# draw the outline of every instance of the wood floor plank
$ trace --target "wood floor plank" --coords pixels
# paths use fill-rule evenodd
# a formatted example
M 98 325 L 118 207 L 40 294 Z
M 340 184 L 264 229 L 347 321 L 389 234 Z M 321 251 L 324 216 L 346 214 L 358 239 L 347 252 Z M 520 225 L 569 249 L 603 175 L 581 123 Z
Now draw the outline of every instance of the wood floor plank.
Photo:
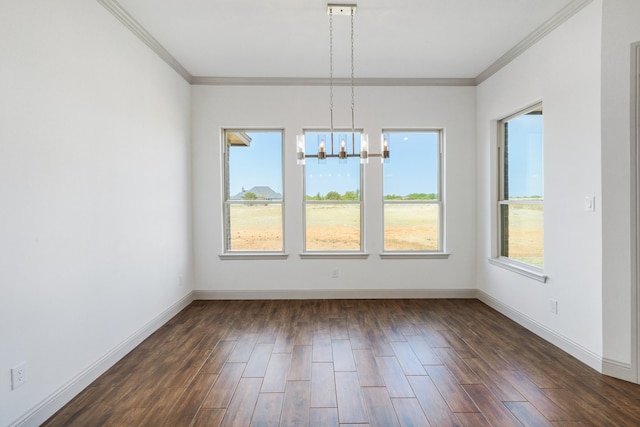
M 386 388 L 382 387 L 364 387 L 361 388 L 365 404 L 368 410 L 370 426 L 390 427 L 399 426 L 398 417 L 397 419 L 396 413 Z
M 331 407 L 335 408 L 337 405 L 335 387 L 335 380 L 333 367 L 333 363 L 312 363 L 311 388 L 311 407 L 322 407 L 327 408 Z
M 339 421 L 341 424 L 348 423 L 356 424 L 369 423 L 368 417 L 356 372 L 335 372 L 336 395 L 338 407 Z
M 309 425 L 310 395 L 310 381 L 287 381 L 280 423 L 280 427 L 303 427 Z
M 266 370 L 274 345 L 269 343 L 256 343 L 250 356 L 242 376 L 245 377 L 249 377 L 264 378 Z
M 180 397 L 172 409 L 169 415 L 162 425 L 168 427 L 172 427 L 189 426 L 196 415 L 209 391 L 218 378 L 218 374 L 203 374 L 198 376 L 186 391 Z
M 345 339 L 332 339 L 333 359 L 334 369 L 337 373 L 337 371 L 356 371 L 355 361 L 354 360 L 352 351 L 349 340 Z
M 284 393 L 260 393 L 258 397 L 250 426 L 253 427 L 278 427 L 281 415 L 284 396 Z
M 419 335 L 412 336 L 407 336 L 406 339 L 409 344 L 420 361 L 421 365 L 442 365 L 442 361 L 438 358 L 436 354 L 433 350 L 427 343 L 423 336 Z
M 548 420 L 529 402 L 505 402 L 504 404 L 519 421 L 526 427 L 551 427 L 554 425 Z
M 476 374 L 457 353 L 453 348 L 436 348 L 434 350 L 439 359 L 441 360 L 457 380 L 459 384 L 480 384 L 481 382 Z
M 219 374 L 228 358 L 231 353 L 235 347 L 237 343 L 236 341 L 220 341 L 214 348 L 209 356 L 209 357 L 202 367 L 200 371 L 202 373 L 206 373 Z
M 414 352 L 411 346 L 408 342 L 392 342 L 391 345 L 398 361 L 405 375 L 427 375 L 420 361 Z
M 394 398 L 411 397 L 415 397 L 412 389 L 408 382 L 396 357 L 376 357 L 376 362 L 390 396 Z
M 453 412 L 479 412 L 479 410 L 463 388 L 456 380 L 446 367 L 442 366 L 428 366 L 426 368 L 430 377 L 434 384 Z
M 455 413 L 457 420 L 458 418 L 459 424 L 463 427 L 492 427 L 490 423 L 486 419 L 482 413 Z
M 464 389 L 473 400 L 490 424 L 505 427 L 511 426 L 516 427 L 521 427 L 522 425 L 514 415 L 505 407 L 503 403 L 496 399 L 484 385 L 462 385 Z
M 202 407 L 209 409 L 226 409 L 229 404 L 244 370 L 246 365 L 245 363 L 226 363 L 213 386 L 205 398 Z
M 313 337 L 312 348 L 313 346 L 312 361 L 315 362 L 333 362 L 333 352 L 330 333 L 316 332 Z
M 386 386 L 381 375 L 376 361 L 371 350 L 367 349 L 361 349 L 357 350 L 353 350 L 353 354 L 359 381 L 361 387 L 365 387 Z
M 261 390 L 262 393 L 275 392 L 284 392 L 285 390 L 286 381 L 291 361 L 291 353 L 272 353 L 271 357 L 267 366 Z
M 399 423 L 401 427 L 429 427 L 430 425 L 417 399 L 415 398 L 397 398 L 391 400 L 394 407 Z
M 482 383 L 500 400 L 504 402 L 509 401 L 526 401 L 526 399 L 500 374 L 493 370 L 481 359 L 477 358 L 471 358 L 464 361 L 476 374 Z
M 455 350 L 455 351 L 460 357 L 464 359 L 473 357 L 477 357 L 477 355 L 468 345 L 468 344 L 452 331 L 437 331 L 448 342 L 450 347 Z
M 291 353 L 294 344 L 295 336 L 293 325 L 285 323 L 281 327 L 277 334 L 276 339 L 273 350 L 273 353 Z
M 532 382 L 522 374 L 516 371 L 506 371 L 501 373 L 518 391 L 542 413 L 547 420 L 554 421 L 572 421 L 571 416 L 556 404 L 540 389 Z
M 221 425 L 225 427 L 247 427 L 250 425 L 262 382 L 262 378 L 241 378 L 238 384 L 235 392 L 223 419 Z
M 220 426 L 226 410 L 222 409 L 201 409 L 198 413 L 191 427 L 216 427 Z
M 370 349 L 370 344 L 367 338 L 362 326 L 350 324 L 348 327 L 348 333 L 351 346 L 352 350 L 363 349 Z
M 243 333 L 235 348 L 227 360 L 229 362 L 233 362 L 244 363 L 248 362 L 258 338 L 258 334 L 252 333 L 244 334 Z
M 455 427 L 458 425 L 456 418 L 442 395 L 428 376 L 411 376 L 409 381 L 415 393 L 418 402 L 431 425 L 446 427 Z
M 300 380 L 305 381 L 311 381 L 312 345 L 295 345 L 292 352 L 291 363 L 287 378 L 290 381 Z
M 337 408 L 310 408 L 309 421 L 309 427 L 340 427 L 338 420 L 338 415 Z

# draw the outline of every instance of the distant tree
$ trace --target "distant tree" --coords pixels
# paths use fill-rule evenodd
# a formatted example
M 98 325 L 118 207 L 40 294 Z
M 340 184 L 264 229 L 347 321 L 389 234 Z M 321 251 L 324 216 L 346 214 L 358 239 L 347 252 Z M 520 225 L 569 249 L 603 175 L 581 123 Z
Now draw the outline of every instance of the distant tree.
M 257 200 L 258 198 L 256 194 L 252 192 L 249 191 L 244 194 L 242 198 L 244 199 L 242 200 Z
M 341 199 L 344 200 L 354 201 L 355 200 L 359 200 L 359 195 L 357 191 L 348 191 L 343 195 L 342 194 Z
M 337 192 L 335 191 L 331 191 L 326 194 L 324 199 L 327 200 L 339 200 L 341 199 L 341 195 Z
M 407 201 L 408 200 L 437 200 L 437 194 L 433 193 L 412 193 L 406 196 Z
M 401 196 L 393 194 L 388 194 L 390 195 L 385 195 L 384 198 L 386 200 L 401 200 L 404 198 Z

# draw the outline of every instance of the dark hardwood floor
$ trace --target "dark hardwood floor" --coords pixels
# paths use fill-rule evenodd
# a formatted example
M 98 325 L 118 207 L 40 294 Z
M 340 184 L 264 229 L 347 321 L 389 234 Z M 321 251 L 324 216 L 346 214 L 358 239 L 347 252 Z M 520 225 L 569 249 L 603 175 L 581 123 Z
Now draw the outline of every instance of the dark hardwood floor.
M 195 301 L 114 366 L 44 424 L 49 427 L 58 426 L 362 426 L 640 426 L 640 386 L 603 376 L 476 300 L 305 300 L 301 301 Z

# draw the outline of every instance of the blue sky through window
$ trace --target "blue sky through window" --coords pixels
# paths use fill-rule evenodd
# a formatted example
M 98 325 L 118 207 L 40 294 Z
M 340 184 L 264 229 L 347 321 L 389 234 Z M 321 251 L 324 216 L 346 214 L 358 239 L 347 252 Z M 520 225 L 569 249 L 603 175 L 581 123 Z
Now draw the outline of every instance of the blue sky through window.
M 438 188 L 439 132 L 386 132 L 389 142 L 388 146 L 390 153 L 390 157 L 384 165 L 384 195 L 406 196 L 413 193 L 438 194 Z
M 268 132 L 255 132 L 247 131 L 246 133 L 251 139 L 250 146 L 229 146 L 229 170 L 230 198 L 239 193 L 244 189 L 248 191 L 255 186 L 267 186 L 276 192 L 282 194 L 282 133 L 278 131 Z
M 507 161 L 508 167 L 508 194 L 505 194 L 505 198 L 520 198 L 543 197 L 543 115 L 538 113 L 531 113 L 516 117 L 507 121 L 508 133 L 506 142 L 508 157 Z

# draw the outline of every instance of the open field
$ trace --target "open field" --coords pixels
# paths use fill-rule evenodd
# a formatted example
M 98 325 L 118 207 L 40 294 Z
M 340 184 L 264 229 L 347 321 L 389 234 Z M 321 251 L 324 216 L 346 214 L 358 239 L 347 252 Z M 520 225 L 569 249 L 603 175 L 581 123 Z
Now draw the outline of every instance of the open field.
M 542 206 L 522 204 L 523 205 L 509 205 L 508 218 L 509 257 L 516 260 L 539 267 L 543 266 L 544 255 L 543 210 Z
M 360 207 L 356 204 L 307 204 L 307 226 L 306 242 L 308 251 L 349 250 L 360 250 Z M 406 204 L 386 204 L 385 209 L 384 249 L 390 251 L 438 250 L 438 213 L 436 205 Z M 280 251 L 283 246 L 281 206 L 276 204 L 264 205 L 257 204 L 252 206 L 242 205 L 231 205 L 231 249 L 242 251 L 269 250 Z M 543 262 L 543 214 L 541 206 L 527 205 L 511 205 L 509 211 L 509 224 L 510 258 L 541 267 Z

